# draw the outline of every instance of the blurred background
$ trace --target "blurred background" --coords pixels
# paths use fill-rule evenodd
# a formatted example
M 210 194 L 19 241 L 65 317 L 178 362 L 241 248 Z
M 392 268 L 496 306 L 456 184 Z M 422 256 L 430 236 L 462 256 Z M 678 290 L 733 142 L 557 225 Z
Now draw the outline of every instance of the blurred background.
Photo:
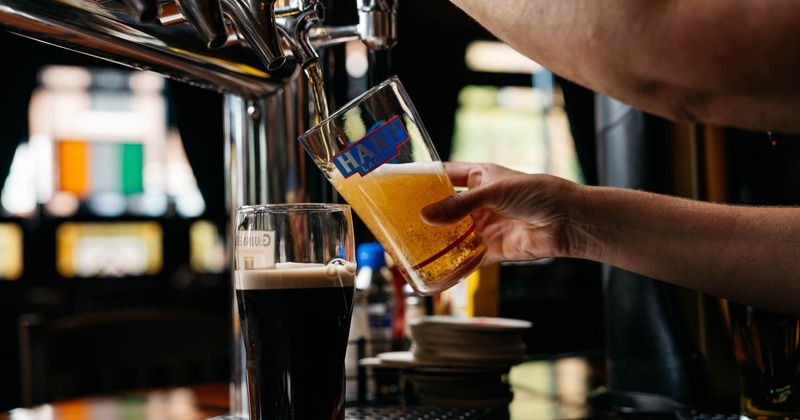
M 173 355 L 160 361 L 164 369 L 132 369 L 130 375 L 89 381 L 117 388 L 229 380 L 231 297 L 226 231 L 229 217 L 226 203 L 222 95 L 2 32 L 0 36 L 0 55 L 8 57 L 0 113 L 0 411 L 22 405 L 25 373 L 36 370 L 26 352 L 40 350 L 32 336 L 58 320 L 91 323 L 92 316 L 144 313 L 164 322 L 142 323 L 140 328 L 152 330 L 152 341 L 144 345 L 186 354 L 185 345 L 203 351 L 193 360 Z M 392 51 L 391 72 L 398 75 L 413 99 L 443 160 L 493 162 L 526 172 L 551 173 L 583 184 L 615 183 L 698 198 L 747 203 L 792 202 L 797 175 L 779 168 L 798 157 L 797 146 L 756 133 L 672 124 L 625 108 L 561 79 L 497 41 L 448 2 L 407 2 L 399 5 L 398 44 Z M 534 325 L 525 338 L 530 356 L 577 352 L 605 353 L 608 335 L 603 266 L 591 262 L 562 259 L 486 267 L 425 306 L 427 313 L 463 316 L 497 316 L 529 320 Z M 334 85 L 335 108 L 367 89 L 367 51 L 359 40 L 336 49 L 347 76 Z M 67 341 L 49 347 L 68 363 L 89 363 L 103 357 L 113 339 L 128 347 L 123 338 L 108 332 L 85 335 L 78 347 Z M 647 140 L 618 141 L 614 131 L 621 129 L 642 134 Z M 363 227 L 357 233 L 358 243 L 373 240 Z M 170 334 L 192 323 L 202 330 Z

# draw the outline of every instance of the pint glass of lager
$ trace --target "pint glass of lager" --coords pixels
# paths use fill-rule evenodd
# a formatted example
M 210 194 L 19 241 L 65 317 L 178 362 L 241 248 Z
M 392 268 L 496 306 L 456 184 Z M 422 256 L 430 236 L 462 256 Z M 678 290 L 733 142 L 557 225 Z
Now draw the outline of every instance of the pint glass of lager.
M 279 204 L 241 207 L 236 212 L 234 255 L 236 300 L 245 350 L 249 420 L 293 420 L 344 419 L 345 388 L 344 364 L 352 311 L 356 266 L 352 218 L 349 206 L 340 204 Z
M 411 100 L 397 77 L 393 77 L 362 94 L 300 137 L 300 142 L 319 168 L 390 255 L 414 290 L 420 295 L 434 295 L 454 285 L 481 265 L 485 256 L 486 246 L 476 229 L 473 218 L 468 217 L 450 226 L 429 226 L 421 220 L 420 211 L 424 206 L 456 193 Z

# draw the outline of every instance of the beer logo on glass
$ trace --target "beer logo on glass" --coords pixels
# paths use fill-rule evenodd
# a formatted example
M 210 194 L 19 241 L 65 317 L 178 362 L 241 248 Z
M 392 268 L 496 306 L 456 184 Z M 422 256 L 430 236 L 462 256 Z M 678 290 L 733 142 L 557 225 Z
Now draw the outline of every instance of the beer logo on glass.
M 397 115 L 383 124 L 333 157 L 333 161 L 345 179 L 357 173 L 363 176 L 400 154 L 398 148 L 411 138 Z
M 276 265 L 274 260 L 275 254 L 274 246 L 275 231 L 252 230 L 237 232 L 236 237 L 236 248 L 237 270 L 263 269 L 272 268 Z

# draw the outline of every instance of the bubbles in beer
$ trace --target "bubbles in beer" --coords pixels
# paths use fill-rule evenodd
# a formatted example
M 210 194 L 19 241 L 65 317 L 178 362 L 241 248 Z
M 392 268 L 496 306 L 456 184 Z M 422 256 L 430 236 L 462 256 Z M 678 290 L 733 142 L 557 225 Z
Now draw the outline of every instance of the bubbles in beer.
M 337 172 L 332 174 L 331 182 L 352 207 L 373 234 L 385 247 L 395 261 L 414 268 L 413 272 L 403 273 L 407 276 L 415 276 L 418 283 L 411 286 L 428 285 L 430 290 L 436 290 L 441 282 L 451 283 L 456 281 L 481 264 L 485 251 L 485 245 L 476 231 L 474 221 L 469 216 L 450 226 L 432 226 L 423 222 L 419 214 L 422 207 L 451 195 L 454 190 L 439 162 L 415 162 L 400 164 L 385 164 L 363 177 L 355 175 L 345 179 Z M 427 295 L 429 290 L 416 290 Z
M 241 290 L 294 289 L 329 287 L 343 287 L 354 286 L 355 278 L 356 264 L 352 262 L 337 263 L 333 264 L 277 263 L 274 269 L 240 270 L 235 271 L 235 279 L 236 289 Z

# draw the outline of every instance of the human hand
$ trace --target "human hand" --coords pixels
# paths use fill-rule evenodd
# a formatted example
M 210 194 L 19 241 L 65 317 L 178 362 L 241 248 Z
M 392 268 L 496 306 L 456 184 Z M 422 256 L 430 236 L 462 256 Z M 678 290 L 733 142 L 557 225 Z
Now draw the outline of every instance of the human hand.
M 474 217 L 477 226 L 487 245 L 486 264 L 504 261 L 522 261 L 569 255 L 571 238 L 569 226 L 567 201 L 578 192 L 578 184 L 553 176 L 542 174 L 526 174 L 499 165 L 455 162 L 444 162 L 445 168 L 454 186 L 469 188 L 422 209 L 421 216 L 425 222 L 434 225 L 444 225 L 451 224 L 470 214 Z

